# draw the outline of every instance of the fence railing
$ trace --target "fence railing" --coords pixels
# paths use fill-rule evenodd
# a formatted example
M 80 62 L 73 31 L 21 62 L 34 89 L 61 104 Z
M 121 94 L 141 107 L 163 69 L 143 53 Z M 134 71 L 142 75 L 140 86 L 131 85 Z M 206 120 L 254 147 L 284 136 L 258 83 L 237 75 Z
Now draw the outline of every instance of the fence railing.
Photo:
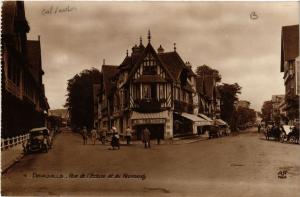
M 1 151 L 3 151 L 16 146 L 23 143 L 24 142 L 26 142 L 29 138 L 29 134 L 25 134 L 23 135 L 22 135 L 10 138 L 4 139 L 1 138 Z

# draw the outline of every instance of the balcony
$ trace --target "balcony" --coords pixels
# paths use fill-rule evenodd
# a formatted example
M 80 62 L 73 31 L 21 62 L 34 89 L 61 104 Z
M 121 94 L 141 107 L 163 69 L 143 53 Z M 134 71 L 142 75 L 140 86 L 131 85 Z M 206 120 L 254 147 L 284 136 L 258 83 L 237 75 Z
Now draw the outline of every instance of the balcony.
M 140 112 L 158 112 L 163 110 L 162 105 L 165 101 L 166 100 L 149 99 L 139 99 L 134 101 L 134 110 Z

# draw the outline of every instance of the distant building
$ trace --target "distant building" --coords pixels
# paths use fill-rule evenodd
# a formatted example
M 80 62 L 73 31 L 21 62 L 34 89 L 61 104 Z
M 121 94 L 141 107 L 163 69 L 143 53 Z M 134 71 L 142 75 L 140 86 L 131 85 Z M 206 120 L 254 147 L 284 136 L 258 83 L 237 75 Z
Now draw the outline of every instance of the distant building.
M 67 125 L 67 124 L 69 120 L 69 114 L 68 109 L 51 109 L 53 110 L 49 110 L 48 113 L 49 116 L 55 116 L 61 118 L 62 122 L 63 125 Z
M 240 107 L 249 109 L 250 107 L 250 102 L 245 100 L 239 100 L 237 103 L 237 108 Z
M 129 127 L 135 130 L 138 138 L 140 138 L 142 129 L 148 128 L 151 133 L 151 137 L 169 138 L 180 135 L 193 134 L 197 133 L 197 127 L 208 122 L 197 116 L 196 106 L 198 106 L 196 90 L 196 83 L 195 74 L 192 70 L 190 64 L 183 61 L 176 50 L 176 46 L 174 46 L 174 51 L 169 52 L 165 52 L 161 45 L 156 52 L 150 42 L 151 36 L 149 31 L 147 47 L 145 47 L 140 39 L 140 44 L 132 47 L 132 52 L 129 56 L 128 51 L 126 56 L 121 64 L 116 66 L 102 64 L 102 75 L 103 75 L 98 102 L 98 106 L 101 108 L 98 119 L 98 129 L 109 130 L 114 125 L 123 136 L 127 127 Z
M 272 95 L 272 108 L 271 117 L 272 115 L 271 119 L 274 121 L 275 118 L 282 119 L 281 117 L 282 111 L 281 113 L 282 108 L 281 108 L 283 103 L 282 102 L 284 101 L 285 97 L 285 95 Z
M 220 94 L 218 90 L 216 81 L 215 80 L 212 75 L 206 75 L 201 76 L 196 77 L 196 85 L 198 97 L 198 114 L 203 114 L 211 119 L 220 118 Z
M 282 26 L 281 43 L 281 62 L 280 71 L 284 73 L 285 95 L 285 104 L 286 108 L 285 109 L 288 117 L 291 122 L 295 120 L 299 120 L 299 96 L 300 94 L 299 75 L 299 25 L 294 25 L 290 26 Z
M 43 85 L 42 77 L 44 73 L 42 68 L 40 38 L 37 40 L 27 40 L 27 33 L 29 32 L 30 28 L 25 16 L 24 3 L 23 1 L 4 1 L 2 8 L 2 37 L 1 41 L 2 47 L 2 112 L 2 120 L 1 124 L 2 130 L 2 137 L 9 137 L 18 135 L 23 133 L 34 127 L 44 126 L 46 123 L 46 118 L 49 107 L 45 94 L 44 83 Z

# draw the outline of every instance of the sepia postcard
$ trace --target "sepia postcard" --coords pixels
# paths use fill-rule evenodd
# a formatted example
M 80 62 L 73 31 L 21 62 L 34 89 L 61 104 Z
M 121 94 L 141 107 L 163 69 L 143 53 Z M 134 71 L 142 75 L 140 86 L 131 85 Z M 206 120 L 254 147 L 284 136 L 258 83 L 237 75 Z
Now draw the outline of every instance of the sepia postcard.
M 299 101 L 300 89 L 299 28 L 299 2 L 252 1 L 1 1 L 1 196 L 185 196 L 218 197 L 299 197 L 300 193 Z

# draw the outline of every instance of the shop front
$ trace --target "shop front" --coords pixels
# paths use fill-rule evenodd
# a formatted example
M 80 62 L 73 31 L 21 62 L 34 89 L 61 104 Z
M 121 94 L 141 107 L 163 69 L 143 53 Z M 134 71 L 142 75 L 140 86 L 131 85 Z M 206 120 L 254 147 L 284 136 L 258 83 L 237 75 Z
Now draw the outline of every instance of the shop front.
M 151 135 L 151 139 L 155 139 L 159 137 L 160 139 L 164 139 L 165 133 L 166 124 L 167 116 L 167 111 L 154 113 L 141 113 L 133 111 L 131 118 L 132 128 L 135 132 L 136 137 L 138 140 L 141 139 L 142 133 L 143 130 L 147 128 L 150 131 Z

